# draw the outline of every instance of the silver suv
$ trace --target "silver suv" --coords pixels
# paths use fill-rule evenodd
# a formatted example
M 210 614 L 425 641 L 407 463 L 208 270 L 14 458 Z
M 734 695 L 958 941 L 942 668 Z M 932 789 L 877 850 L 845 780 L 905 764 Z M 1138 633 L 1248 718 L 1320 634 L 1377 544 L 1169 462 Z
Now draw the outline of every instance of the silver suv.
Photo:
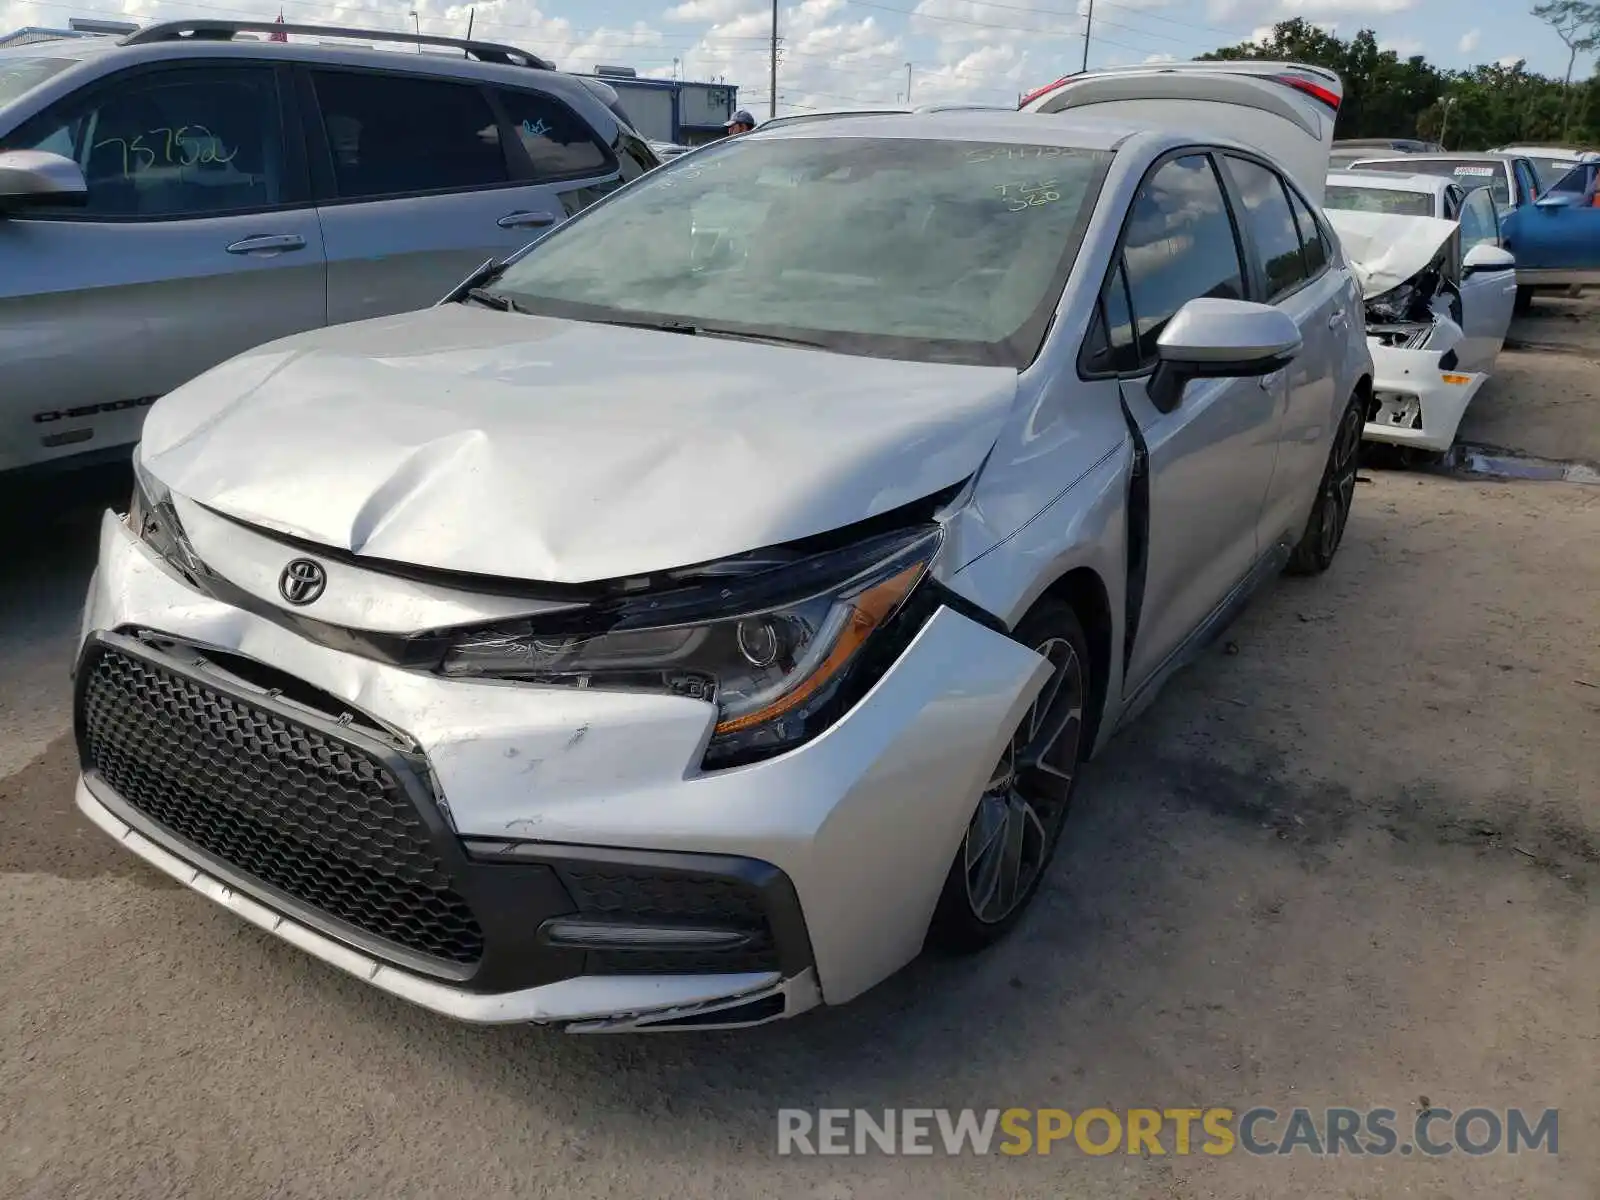
M 527 52 L 491 43 L 387 32 L 245 21 L 184 21 L 151 25 L 123 38 L 65 39 L 0 51 L 0 473 L 126 457 L 155 398 L 229 357 L 271 339 L 317 327 L 429 306 L 487 258 L 503 258 L 602 195 L 658 164 L 655 155 L 602 94 Z M 417 54 L 388 52 L 349 42 L 274 41 L 277 34 L 417 44 Z

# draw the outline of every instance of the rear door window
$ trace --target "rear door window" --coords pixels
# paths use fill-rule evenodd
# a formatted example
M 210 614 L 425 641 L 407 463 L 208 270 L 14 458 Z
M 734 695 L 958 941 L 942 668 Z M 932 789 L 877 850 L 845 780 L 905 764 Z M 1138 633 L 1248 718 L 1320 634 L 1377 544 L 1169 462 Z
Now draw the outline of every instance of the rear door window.
M 1291 187 L 1288 191 L 1300 239 L 1301 249 L 1308 277 L 1314 278 L 1322 272 L 1327 265 L 1329 253 L 1320 228 L 1306 204 Z
M 1255 162 L 1226 155 L 1227 167 L 1243 202 L 1242 220 L 1249 229 L 1266 278 L 1269 303 L 1282 298 L 1305 283 L 1309 277 L 1300 236 L 1283 182 L 1275 172 Z
M 511 181 L 497 117 L 477 86 L 432 79 L 365 72 L 315 70 L 311 74 L 330 153 L 338 198 L 359 199 L 488 187 Z

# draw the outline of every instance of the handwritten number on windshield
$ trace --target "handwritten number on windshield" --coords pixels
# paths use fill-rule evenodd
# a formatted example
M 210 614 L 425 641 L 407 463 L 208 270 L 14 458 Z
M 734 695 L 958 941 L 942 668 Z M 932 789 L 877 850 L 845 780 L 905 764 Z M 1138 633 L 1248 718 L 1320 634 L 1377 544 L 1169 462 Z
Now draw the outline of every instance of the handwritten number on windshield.
M 1056 146 L 1026 145 L 1003 145 L 977 148 L 965 152 L 968 163 L 979 163 L 986 162 L 999 158 L 1010 160 L 1039 159 L 1060 157 L 1068 152 L 1067 148 Z
M 1061 196 L 1056 180 L 1034 183 L 1006 183 L 993 185 L 1000 198 L 1005 201 L 1009 210 L 1015 212 L 1023 211 L 1031 207 L 1037 207 L 1060 200 Z
M 109 145 L 121 148 L 123 177 L 129 177 L 136 171 L 161 166 L 191 167 L 197 165 L 227 164 L 237 156 L 237 147 L 230 151 L 203 125 L 193 124 L 176 128 L 161 127 L 143 132 L 131 139 L 109 138 L 94 144 L 92 150 L 96 152 Z

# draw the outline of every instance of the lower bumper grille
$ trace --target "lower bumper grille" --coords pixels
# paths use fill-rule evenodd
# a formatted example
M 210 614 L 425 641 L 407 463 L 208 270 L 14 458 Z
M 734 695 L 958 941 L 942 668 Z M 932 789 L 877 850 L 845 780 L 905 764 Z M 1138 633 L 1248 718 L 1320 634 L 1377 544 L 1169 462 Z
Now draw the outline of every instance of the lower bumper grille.
M 471 908 L 458 893 L 396 765 L 376 752 L 297 720 L 269 702 L 259 704 L 107 642 L 93 648 L 80 666 L 78 725 L 84 768 L 98 774 L 128 806 L 199 850 L 294 902 L 412 954 L 462 967 L 478 963 L 484 953 L 484 935 Z
M 698 950 L 629 948 L 590 952 L 589 970 L 597 974 L 637 974 L 780 970 L 778 951 L 760 890 L 749 882 L 732 877 L 613 864 L 562 864 L 555 868 L 582 917 L 591 919 L 650 925 L 694 925 L 737 931 L 746 937 L 737 947 Z

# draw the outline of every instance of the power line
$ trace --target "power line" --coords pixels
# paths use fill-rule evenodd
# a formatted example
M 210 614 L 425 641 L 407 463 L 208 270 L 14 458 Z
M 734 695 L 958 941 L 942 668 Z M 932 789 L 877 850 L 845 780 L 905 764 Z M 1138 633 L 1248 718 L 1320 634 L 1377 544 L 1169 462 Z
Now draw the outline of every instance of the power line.
M 1035 36 L 1076 38 L 1083 36 L 1077 31 L 1057 31 L 992 22 L 986 22 L 960 18 L 940 16 L 892 7 L 867 0 L 844 0 L 853 7 L 866 7 L 894 13 L 907 17 L 1029 34 Z M 1148 47 L 1136 46 L 1102 37 L 1099 42 L 1136 53 L 1147 54 L 1153 51 Z

